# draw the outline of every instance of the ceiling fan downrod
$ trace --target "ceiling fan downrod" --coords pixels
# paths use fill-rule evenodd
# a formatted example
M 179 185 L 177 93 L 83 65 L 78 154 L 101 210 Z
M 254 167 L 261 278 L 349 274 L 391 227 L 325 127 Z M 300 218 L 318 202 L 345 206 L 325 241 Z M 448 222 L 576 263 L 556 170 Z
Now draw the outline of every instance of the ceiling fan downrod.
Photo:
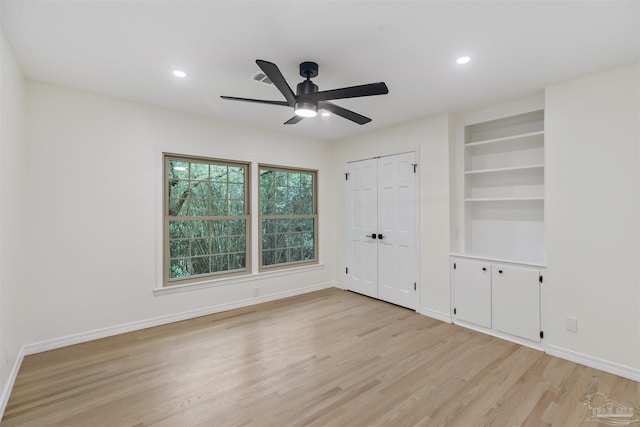
M 318 86 L 313 83 L 310 79 L 316 77 L 318 74 L 318 64 L 314 62 L 302 62 L 299 67 L 299 72 L 301 76 L 307 79 L 297 85 L 296 95 L 300 97 L 314 93 L 318 91 Z

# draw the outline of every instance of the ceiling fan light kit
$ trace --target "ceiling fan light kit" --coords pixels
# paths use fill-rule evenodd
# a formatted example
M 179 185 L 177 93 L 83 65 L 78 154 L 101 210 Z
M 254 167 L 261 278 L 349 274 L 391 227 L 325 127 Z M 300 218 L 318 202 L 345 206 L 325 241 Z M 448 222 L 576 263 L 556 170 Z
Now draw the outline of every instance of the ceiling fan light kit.
M 315 117 L 317 114 L 317 105 L 312 102 L 306 101 L 300 101 L 295 104 L 294 111 L 296 115 L 304 118 L 311 117 Z
M 385 83 L 381 82 L 324 91 L 318 91 L 318 87 L 310 80 L 318 75 L 318 63 L 307 61 L 300 64 L 300 75 L 306 79 L 298 84 L 294 93 L 277 66 L 269 61 L 257 60 L 257 64 L 264 73 L 285 97 L 286 101 L 263 100 L 225 96 L 221 96 L 222 99 L 292 107 L 296 115 L 284 123 L 287 124 L 296 124 L 305 118 L 316 117 L 319 108 L 347 119 L 361 125 L 368 123 L 371 119 L 327 101 L 332 100 L 388 94 L 388 89 Z

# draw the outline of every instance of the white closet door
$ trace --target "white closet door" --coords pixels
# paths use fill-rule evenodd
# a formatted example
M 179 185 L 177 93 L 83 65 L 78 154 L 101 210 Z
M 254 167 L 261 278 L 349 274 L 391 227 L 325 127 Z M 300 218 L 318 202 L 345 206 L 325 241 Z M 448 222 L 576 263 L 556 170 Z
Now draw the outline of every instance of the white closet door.
M 348 225 L 346 251 L 347 264 L 346 289 L 416 310 L 418 304 L 417 279 L 416 198 L 416 175 L 414 171 L 415 152 L 349 163 L 346 197 L 346 221 Z
M 380 299 L 399 305 L 413 309 L 417 309 L 416 272 L 416 204 L 415 185 L 416 176 L 414 172 L 415 152 L 385 157 L 378 159 L 378 294 Z
M 377 159 L 370 159 L 349 164 L 346 197 L 347 222 L 348 226 L 346 251 L 348 271 L 346 277 L 346 286 L 349 290 L 373 297 L 378 299 L 378 274 L 377 267 L 378 249 L 377 240 L 370 237 L 377 232 L 378 218 Z

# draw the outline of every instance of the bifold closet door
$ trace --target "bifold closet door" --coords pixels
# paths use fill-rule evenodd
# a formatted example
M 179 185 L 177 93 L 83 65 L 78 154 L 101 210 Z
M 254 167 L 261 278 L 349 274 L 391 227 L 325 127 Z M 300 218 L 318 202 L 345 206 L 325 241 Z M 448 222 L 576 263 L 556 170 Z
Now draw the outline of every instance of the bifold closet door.
M 416 230 L 415 179 L 416 175 L 414 171 L 415 157 L 414 152 L 397 155 L 389 156 L 378 159 L 378 294 L 378 298 L 399 305 L 413 309 L 417 308 Z
M 415 153 L 407 153 L 350 163 L 347 176 L 346 211 L 348 230 L 346 254 L 346 283 L 347 289 L 369 296 L 413 309 L 417 308 L 416 192 Z

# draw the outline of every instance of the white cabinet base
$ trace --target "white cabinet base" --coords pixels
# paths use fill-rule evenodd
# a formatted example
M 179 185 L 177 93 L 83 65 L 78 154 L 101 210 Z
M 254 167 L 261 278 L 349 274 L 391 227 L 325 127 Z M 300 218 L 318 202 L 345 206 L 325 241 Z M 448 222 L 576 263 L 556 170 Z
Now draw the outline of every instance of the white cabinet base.
M 541 307 L 541 279 L 543 272 L 543 266 L 499 262 L 491 259 L 481 259 L 456 255 L 452 260 L 452 274 L 453 296 L 452 301 L 453 323 L 539 350 L 543 350 Z

